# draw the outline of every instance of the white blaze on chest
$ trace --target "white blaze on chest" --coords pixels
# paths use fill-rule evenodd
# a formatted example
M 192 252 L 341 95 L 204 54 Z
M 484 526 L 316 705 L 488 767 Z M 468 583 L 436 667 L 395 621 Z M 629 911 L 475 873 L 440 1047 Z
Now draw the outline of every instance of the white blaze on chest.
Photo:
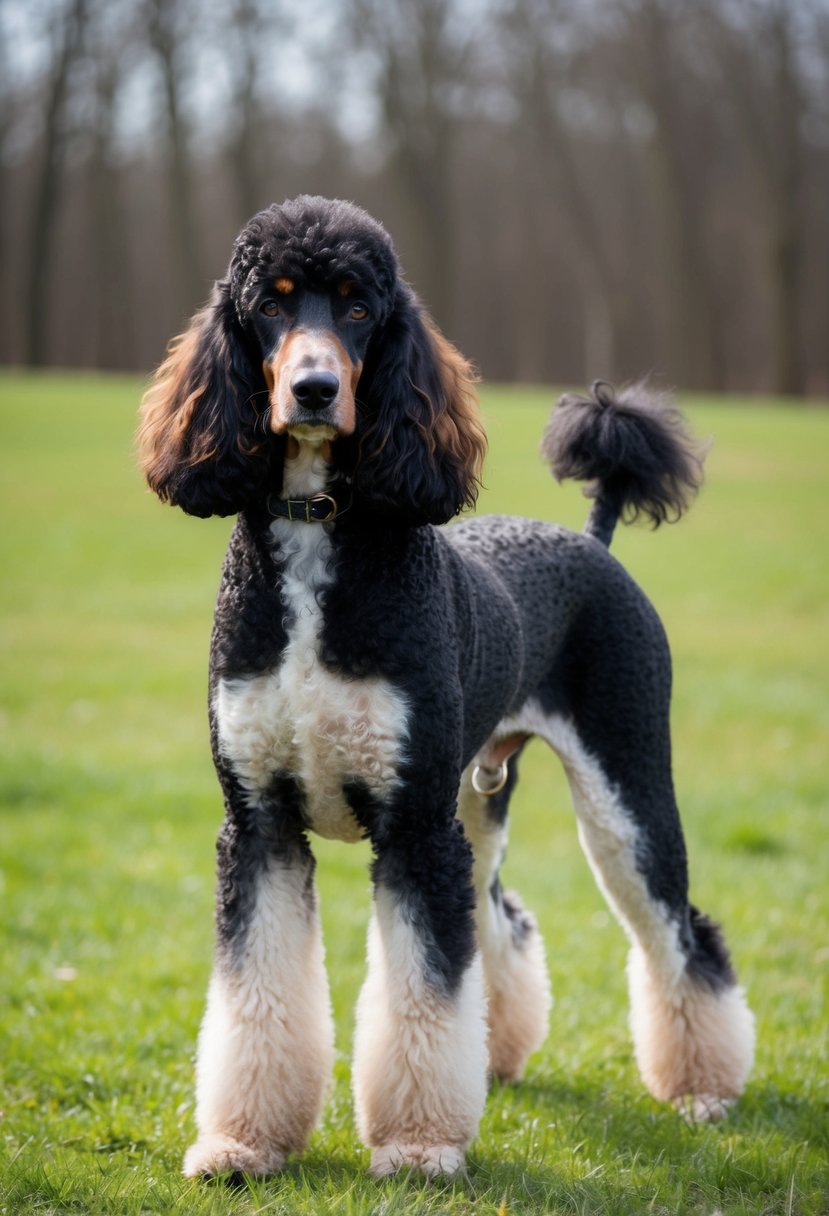
M 288 643 L 277 670 L 248 678 L 220 680 L 214 697 L 221 753 L 229 760 L 252 805 L 259 803 L 276 773 L 288 773 L 299 780 L 305 795 L 305 813 L 309 826 L 320 835 L 346 840 L 357 840 L 362 833 L 344 797 L 343 786 L 357 779 L 381 798 L 394 786 L 406 735 L 406 708 L 403 696 L 382 678 L 348 679 L 323 666 L 318 655 L 322 615 L 318 598 L 331 581 L 332 539 L 322 526 L 278 520 L 271 527 L 284 564 L 283 585 Z

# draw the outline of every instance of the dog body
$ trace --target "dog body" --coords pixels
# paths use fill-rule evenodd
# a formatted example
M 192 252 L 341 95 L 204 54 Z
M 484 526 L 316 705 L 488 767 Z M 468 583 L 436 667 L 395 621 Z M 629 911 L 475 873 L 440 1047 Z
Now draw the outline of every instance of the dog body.
M 158 495 L 198 515 L 239 513 L 221 579 L 211 651 L 210 710 L 213 751 L 227 811 L 219 843 L 216 962 L 201 1033 L 197 1079 L 199 1138 L 185 1158 L 187 1174 L 275 1170 L 304 1145 L 320 1110 L 333 1059 L 333 1034 L 308 833 L 372 843 L 374 903 L 355 1042 L 354 1089 L 358 1125 L 380 1175 L 409 1164 L 430 1175 L 457 1171 L 483 1111 L 487 1073 L 515 1081 L 545 1034 L 550 997 L 543 947 L 533 919 L 499 883 L 510 801 L 522 747 L 530 736 L 542 736 L 561 756 L 571 786 L 581 842 L 601 888 L 630 938 L 633 1041 L 644 1080 L 656 1097 L 687 1102 L 696 1117 L 716 1117 L 743 1088 L 753 1049 L 753 1024 L 717 928 L 688 903 L 685 851 L 672 786 L 668 724 L 670 661 L 664 633 L 647 599 L 605 548 L 620 512 L 643 505 L 657 521 L 681 507 L 694 465 L 674 418 L 603 396 L 567 402 L 547 435 L 547 455 L 558 474 L 597 476 L 596 501 L 585 534 L 507 517 L 484 517 L 437 529 L 473 499 L 484 444 L 467 365 L 430 324 L 399 274 L 393 248 L 380 226 L 351 205 L 303 198 L 257 215 L 237 241 L 228 276 L 160 369 L 144 403 L 141 442 L 146 476 Z

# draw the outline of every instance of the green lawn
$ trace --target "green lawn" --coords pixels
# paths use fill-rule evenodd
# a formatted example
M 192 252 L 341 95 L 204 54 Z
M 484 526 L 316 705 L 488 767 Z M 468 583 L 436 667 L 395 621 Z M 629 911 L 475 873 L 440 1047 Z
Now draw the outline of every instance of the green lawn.
M 829 1211 L 829 1062 L 826 997 L 829 950 L 829 410 L 725 399 L 684 401 L 697 432 L 714 436 L 706 487 L 688 518 L 675 528 L 618 532 L 613 550 L 645 586 L 666 623 L 675 654 L 675 768 L 690 852 L 694 901 L 722 921 L 758 1020 L 758 1059 L 746 1096 L 724 1125 L 691 1128 L 646 1095 L 636 1074 L 626 1027 L 625 941 L 605 909 L 579 850 L 568 796 L 555 758 L 534 744 L 525 762 L 505 876 L 537 913 L 546 938 L 556 999 L 549 1036 L 522 1085 L 494 1088 L 464 1180 L 433 1186 L 408 1178 L 373 1182 L 354 1129 L 348 1088 L 352 1011 L 362 977 L 369 890 L 365 847 L 320 844 L 320 884 L 340 1050 L 335 1086 L 309 1151 L 279 1178 L 235 1189 L 181 1180 L 180 1158 L 193 1133 L 192 1059 L 211 958 L 213 845 L 222 809 L 209 758 L 204 702 L 212 602 L 229 522 L 191 520 L 151 499 L 134 469 L 130 446 L 140 385 L 136 379 L 76 375 L 25 377 L 0 375 L 0 647 L 0 949 L 0 1213 L 237 1213 L 454 1214 L 825 1213 Z M 587 507 L 577 487 L 557 488 L 539 462 L 536 448 L 552 395 L 547 391 L 492 389 L 483 394 L 492 447 L 480 509 L 530 514 L 581 527 Z

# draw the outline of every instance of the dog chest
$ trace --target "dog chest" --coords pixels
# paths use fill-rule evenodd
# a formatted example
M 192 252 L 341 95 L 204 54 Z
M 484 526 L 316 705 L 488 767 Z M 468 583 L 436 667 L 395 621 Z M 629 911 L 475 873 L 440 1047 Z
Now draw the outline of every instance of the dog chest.
M 252 805 L 262 805 L 275 776 L 287 773 L 297 779 L 305 795 L 305 817 L 309 827 L 322 836 L 355 841 L 362 834 L 342 791 L 357 779 L 382 798 L 395 783 L 406 732 L 406 708 L 401 694 L 382 678 L 348 679 L 325 667 L 319 659 L 320 595 L 331 575 L 327 539 L 321 529 L 299 525 L 289 534 L 282 588 L 288 608 L 288 643 L 277 670 L 255 676 L 220 680 L 213 696 L 220 751 L 231 764 Z

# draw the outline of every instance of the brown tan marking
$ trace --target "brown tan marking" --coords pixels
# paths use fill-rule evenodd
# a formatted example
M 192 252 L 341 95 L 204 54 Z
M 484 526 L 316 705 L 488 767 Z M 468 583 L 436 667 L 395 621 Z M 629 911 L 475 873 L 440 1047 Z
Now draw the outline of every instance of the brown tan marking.
M 289 295 L 294 291 L 295 287 L 294 281 L 292 279 L 285 277 L 279 277 L 274 282 L 274 286 L 277 292 L 284 295 Z
M 445 338 L 430 319 L 424 315 L 424 321 L 439 375 L 439 387 L 433 398 L 419 385 L 412 383 L 411 387 L 426 407 L 421 418 L 412 418 L 431 460 L 438 456 L 455 467 L 463 489 L 462 506 L 475 505 L 487 443 L 475 389 L 478 377 L 470 362 Z M 361 466 L 363 476 L 368 477 L 370 468 L 380 465 L 388 434 L 378 422 L 366 435 Z
M 177 469 L 184 465 L 193 466 L 214 458 L 220 447 L 219 412 L 202 409 L 208 384 L 194 379 L 199 357 L 213 315 L 208 305 L 193 317 L 188 328 L 169 343 L 166 356 L 156 372 L 142 400 L 137 440 L 139 460 L 147 482 L 163 501 L 170 501 L 170 486 Z
M 263 370 L 268 388 L 271 407 L 270 428 L 277 434 L 284 433 L 297 423 L 298 406 L 290 386 L 301 371 L 326 371 L 334 373 L 341 384 L 337 396 L 321 422 L 331 426 L 341 435 L 348 435 L 354 432 L 356 424 L 355 391 L 362 369 L 362 364 L 353 364 L 340 340 L 334 334 L 297 330 L 286 337 L 270 360 L 263 362 Z

